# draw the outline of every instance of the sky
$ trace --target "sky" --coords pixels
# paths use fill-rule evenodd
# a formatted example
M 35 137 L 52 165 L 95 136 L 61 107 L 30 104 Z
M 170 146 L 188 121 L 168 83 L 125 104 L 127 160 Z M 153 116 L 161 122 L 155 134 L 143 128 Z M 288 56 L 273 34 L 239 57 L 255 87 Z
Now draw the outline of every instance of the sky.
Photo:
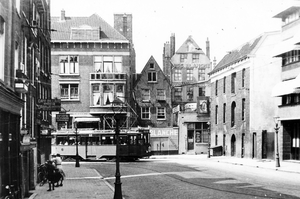
M 140 73 L 152 55 L 162 69 L 162 58 L 164 43 L 168 42 L 172 33 L 175 33 L 175 50 L 176 52 L 190 35 L 204 52 L 206 52 L 206 41 L 209 40 L 210 44 L 210 57 L 212 61 L 215 57 L 217 63 L 230 51 L 257 37 L 264 32 L 277 31 L 281 29 L 281 20 L 273 17 L 284 10 L 293 5 L 300 5 L 300 0 L 75 0 L 51 0 L 51 16 L 60 16 L 61 10 L 64 9 L 67 16 L 90 16 L 96 13 L 103 19 L 113 27 L 114 14 L 119 13 L 125 13 L 132 14 L 133 20 L 133 41 L 136 53 L 136 71 Z

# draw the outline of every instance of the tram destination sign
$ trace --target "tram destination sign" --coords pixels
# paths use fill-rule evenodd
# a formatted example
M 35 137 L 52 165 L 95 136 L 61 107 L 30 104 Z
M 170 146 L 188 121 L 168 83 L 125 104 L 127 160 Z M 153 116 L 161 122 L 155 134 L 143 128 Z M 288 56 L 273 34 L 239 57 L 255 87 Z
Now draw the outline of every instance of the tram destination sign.
M 56 114 L 56 122 L 68 122 L 70 117 L 70 114 Z
M 43 111 L 60 111 L 61 109 L 61 100 L 59 99 L 38 99 L 37 102 L 38 109 L 42 110 Z

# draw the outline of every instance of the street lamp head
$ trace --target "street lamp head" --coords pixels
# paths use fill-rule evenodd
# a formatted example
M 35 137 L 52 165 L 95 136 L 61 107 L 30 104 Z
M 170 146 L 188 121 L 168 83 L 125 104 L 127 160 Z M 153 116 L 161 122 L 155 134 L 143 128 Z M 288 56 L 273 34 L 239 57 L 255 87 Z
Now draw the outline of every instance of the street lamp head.
M 274 118 L 274 121 L 277 127 L 279 120 L 279 118 L 281 117 L 277 116 L 272 117 Z

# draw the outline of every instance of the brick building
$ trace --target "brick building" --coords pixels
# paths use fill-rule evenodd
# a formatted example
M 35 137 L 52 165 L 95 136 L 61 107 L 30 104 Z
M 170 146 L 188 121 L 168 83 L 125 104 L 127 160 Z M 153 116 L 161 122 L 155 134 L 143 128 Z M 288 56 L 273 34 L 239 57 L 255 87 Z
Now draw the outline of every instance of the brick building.
M 209 57 L 209 42 L 207 41 L 206 55 L 190 35 L 175 53 L 175 36 L 173 33 L 170 38 L 170 42 L 165 43 L 163 57 L 164 71 L 166 76 L 170 78 L 172 93 L 173 121 L 173 126 L 177 126 L 179 129 L 179 153 L 187 153 L 194 154 L 207 153 L 208 141 L 208 131 L 209 111 L 208 107 L 209 101 L 209 92 L 210 94 L 208 73 L 211 69 L 211 63 Z
M 58 131 L 63 130 L 74 132 L 74 122 L 84 120 L 99 121 L 99 130 L 114 130 L 115 121 L 112 102 L 117 98 L 127 105 L 131 102 L 133 81 L 132 80 L 132 75 L 135 71 L 135 55 L 132 40 L 132 14 L 114 14 L 115 26 L 113 28 L 99 16 L 95 14 L 88 17 L 67 17 L 63 9 L 60 17 L 52 17 L 52 28 L 58 30 L 52 36 L 52 96 L 61 99 L 62 112 L 70 114 L 70 120 L 67 122 L 56 122 L 56 115 L 58 112 L 53 113 L 53 121 Z M 129 110 L 121 113 L 121 123 L 128 127 L 133 122 L 130 109 L 126 109 Z
M 273 58 L 272 53 L 279 37 L 279 32 L 265 33 L 231 51 L 226 55 L 223 58 L 210 73 L 211 85 L 211 147 L 221 146 L 223 150 L 223 154 L 227 156 L 254 158 L 274 158 L 274 125 L 273 117 L 276 113 L 276 104 L 271 95 L 271 91 L 273 87 L 278 81 L 280 75 L 278 58 Z
M 37 103 L 38 99 L 46 99 L 51 98 L 50 57 L 50 1 L 42 0 L 36 0 L 32 1 L 26 0 L 6 1 L 0 0 L 0 76 L 1 82 L 0 90 L 1 94 L 0 111 L 0 140 L 1 144 L 0 185 L 2 187 L 9 184 L 14 185 L 19 191 L 19 197 L 22 198 L 29 195 L 29 190 L 34 189 L 36 184 L 37 176 L 36 168 L 39 163 L 43 162 L 49 157 L 51 148 L 51 140 L 50 136 L 51 124 L 51 120 L 50 111 L 37 110 Z M 5 195 L 4 189 L 0 189 L 0 197 Z
M 134 88 L 134 93 L 136 105 L 136 109 L 139 120 L 137 124 L 143 127 L 150 127 L 151 137 L 151 150 L 153 154 L 178 154 L 178 129 L 173 129 L 172 122 L 171 88 L 170 81 L 165 75 L 155 60 L 153 56 L 151 56 L 142 71 L 139 75 L 136 81 Z

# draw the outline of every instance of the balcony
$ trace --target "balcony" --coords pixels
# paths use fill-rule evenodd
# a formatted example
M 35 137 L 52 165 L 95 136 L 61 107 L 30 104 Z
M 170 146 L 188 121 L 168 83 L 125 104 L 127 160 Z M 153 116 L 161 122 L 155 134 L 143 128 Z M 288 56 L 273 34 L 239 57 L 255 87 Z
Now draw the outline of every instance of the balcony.
M 119 80 L 123 80 L 125 81 L 127 77 L 126 73 L 100 73 L 94 72 L 96 73 L 90 73 L 90 80 L 113 80 L 111 81 Z

